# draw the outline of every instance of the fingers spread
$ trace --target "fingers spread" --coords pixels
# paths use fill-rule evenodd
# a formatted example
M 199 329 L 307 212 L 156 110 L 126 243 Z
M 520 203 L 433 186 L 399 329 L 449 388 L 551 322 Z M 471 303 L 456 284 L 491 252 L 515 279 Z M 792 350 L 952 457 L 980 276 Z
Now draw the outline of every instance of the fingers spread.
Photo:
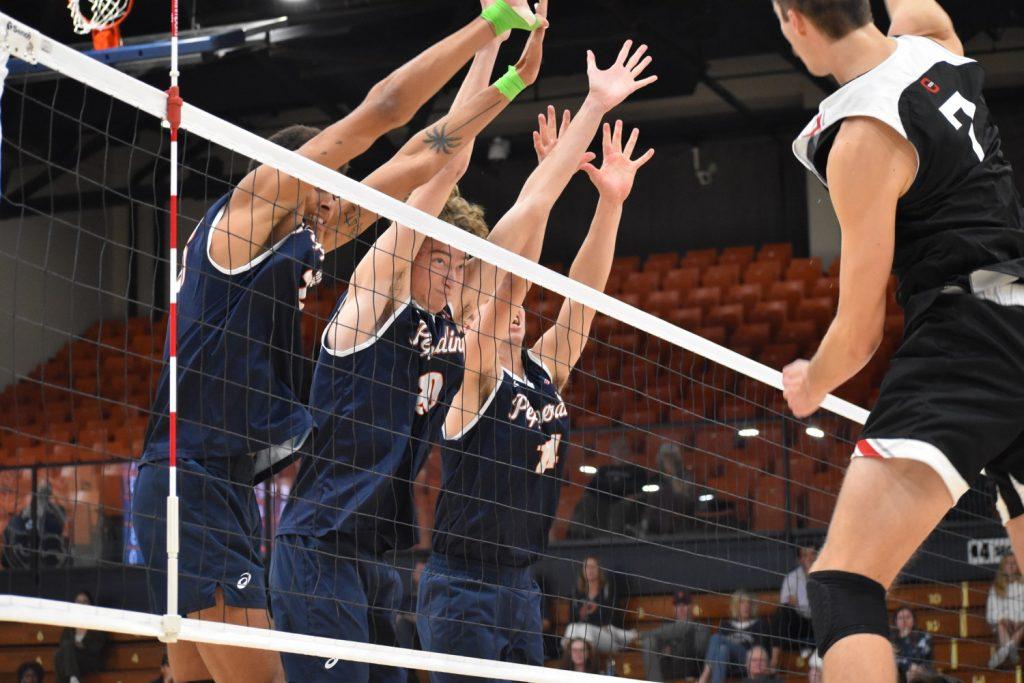
M 634 77 L 638 77 L 653 61 L 653 57 L 647 56 L 638 64 L 630 68 L 631 73 Z
M 631 48 L 632 50 L 633 41 L 630 39 L 625 41 L 618 55 L 616 60 L 616 64 L 624 64 L 629 55 Z
M 655 155 L 655 151 L 652 147 L 642 156 L 634 162 L 634 168 L 638 169 L 647 163 Z
M 639 136 L 639 129 L 634 127 L 629 137 L 623 150 L 623 154 L 627 159 L 631 158 L 633 152 Z
M 621 150 L 622 148 L 622 139 L 623 123 L 621 119 L 615 121 L 613 137 L 612 142 L 615 148 Z
M 632 70 L 637 64 L 648 48 L 647 44 L 642 44 L 628 59 L 625 64 L 626 68 Z

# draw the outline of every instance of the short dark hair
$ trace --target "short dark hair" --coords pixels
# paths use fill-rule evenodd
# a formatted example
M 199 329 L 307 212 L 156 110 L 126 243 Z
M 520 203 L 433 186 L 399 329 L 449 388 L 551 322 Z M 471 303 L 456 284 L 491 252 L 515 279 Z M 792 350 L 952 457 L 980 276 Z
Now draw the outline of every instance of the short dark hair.
M 20 683 L 25 673 L 30 670 L 34 671 L 39 682 L 41 683 L 44 678 L 44 669 L 37 661 L 28 661 L 21 664 L 17 669 L 16 676 L 18 683 Z
M 786 12 L 790 9 L 796 9 L 814 22 L 825 34 L 834 39 L 841 39 L 851 32 L 873 22 L 870 0 L 774 0 L 782 11 L 783 19 L 789 21 Z
M 268 138 L 269 141 L 291 151 L 296 151 L 306 143 L 320 133 L 321 129 L 311 126 L 300 124 L 293 124 L 278 131 Z M 261 164 L 253 159 L 249 164 L 248 173 L 254 170 Z

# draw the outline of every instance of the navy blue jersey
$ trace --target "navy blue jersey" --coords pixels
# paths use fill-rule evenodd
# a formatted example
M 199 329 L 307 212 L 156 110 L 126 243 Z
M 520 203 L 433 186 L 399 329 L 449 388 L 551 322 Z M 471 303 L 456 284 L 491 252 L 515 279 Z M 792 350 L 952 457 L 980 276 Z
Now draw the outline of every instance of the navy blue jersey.
M 544 364 L 528 350 L 523 350 L 524 377 L 516 377 L 507 368 L 473 421 L 458 434 L 444 440 L 442 462 L 442 490 L 437 502 L 433 548 L 436 553 L 485 566 L 524 567 L 536 561 L 544 550 L 558 504 L 570 427 L 566 406 Z
M 418 541 L 412 485 L 440 432 L 444 417 L 462 382 L 465 363 L 465 338 L 447 307 L 441 313 L 432 314 L 411 301 L 401 302 L 381 325 L 376 336 L 346 352 L 331 351 L 323 342 L 314 372 L 310 401 L 314 422 L 313 454 L 305 457 L 278 528 L 278 534 L 323 536 L 336 533 L 351 540 L 361 551 L 377 553 L 410 547 Z
M 301 398 L 303 360 L 299 311 L 307 288 L 320 280 L 324 252 L 312 230 L 303 224 L 246 265 L 228 270 L 216 265 L 209 256 L 209 242 L 230 198 L 230 192 L 216 201 L 198 224 L 182 256 L 183 267 L 178 280 L 178 374 L 177 397 L 178 417 L 177 452 L 196 460 L 253 456 L 270 451 L 295 450 L 311 429 L 311 417 Z M 168 455 L 168 390 L 167 347 L 165 342 L 164 367 L 154 399 L 152 416 L 147 432 L 143 461 L 160 460 Z

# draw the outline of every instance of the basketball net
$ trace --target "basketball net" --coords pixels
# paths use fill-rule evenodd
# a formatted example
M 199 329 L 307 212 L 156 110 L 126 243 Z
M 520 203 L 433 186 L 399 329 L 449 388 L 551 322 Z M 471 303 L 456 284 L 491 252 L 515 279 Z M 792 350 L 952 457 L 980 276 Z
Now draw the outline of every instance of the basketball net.
M 91 16 L 87 18 L 81 11 L 81 0 L 68 0 L 68 7 L 71 17 L 75 33 L 84 35 L 91 32 L 94 48 L 98 50 L 103 50 L 121 46 L 123 42 L 121 36 L 119 26 L 131 11 L 134 0 L 88 0 L 90 7 Z

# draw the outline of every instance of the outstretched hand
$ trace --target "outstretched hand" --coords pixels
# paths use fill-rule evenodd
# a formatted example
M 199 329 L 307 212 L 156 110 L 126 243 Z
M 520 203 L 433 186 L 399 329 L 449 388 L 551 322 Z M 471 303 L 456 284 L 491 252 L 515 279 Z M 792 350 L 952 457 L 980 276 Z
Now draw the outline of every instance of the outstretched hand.
M 519 76 L 527 86 L 532 85 L 537 80 L 543 56 L 543 44 L 549 24 L 546 17 L 548 0 L 539 0 L 536 6 L 536 17 L 540 22 L 540 26 L 531 32 L 520 58 L 516 64 L 515 68 Z
M 634 92 L 653 83 L 657 80 L 656 74 L 640 79 L 641 75 L 654 59 L 649 55 L 645 56 L 648 46 L 644 44 L 632 52 L 633 40 L 626 40 L 615 62 L 608 69 L 602 70 L 597 67 L 595 54 L 591 51 L 587 50 L 587 73 L 590 86 L 590 96 L 606 111 L 611 110 Z
M 560 124 L 558 124 L 555 108 L 549 105 L 546 112 L 538 115 L 538 130 L 533 132 L 533 141 L 539 164 L 547 157 L 555 147 L 558 141 L 567 131 L 571 122 L 571 114 L 569 110 L 564 110 Z M 581 159 L 580 167 L 594 160 L 597 156 L 591 152 L 586 152 Z
M 617 120 L 613 128 L 607 123 L 603 124 L 602 163 L 600 169 L 587 161 L 582 167 L 603 198 L 620 203 L 624 202 L 631 192 L 637 171 L 654 157 L 654 149 L 649 149 L 641 156 L 635 160 L 631 159 L 639 137 L 639 128 L 634 128 L 623 146 L 623 121 Z

